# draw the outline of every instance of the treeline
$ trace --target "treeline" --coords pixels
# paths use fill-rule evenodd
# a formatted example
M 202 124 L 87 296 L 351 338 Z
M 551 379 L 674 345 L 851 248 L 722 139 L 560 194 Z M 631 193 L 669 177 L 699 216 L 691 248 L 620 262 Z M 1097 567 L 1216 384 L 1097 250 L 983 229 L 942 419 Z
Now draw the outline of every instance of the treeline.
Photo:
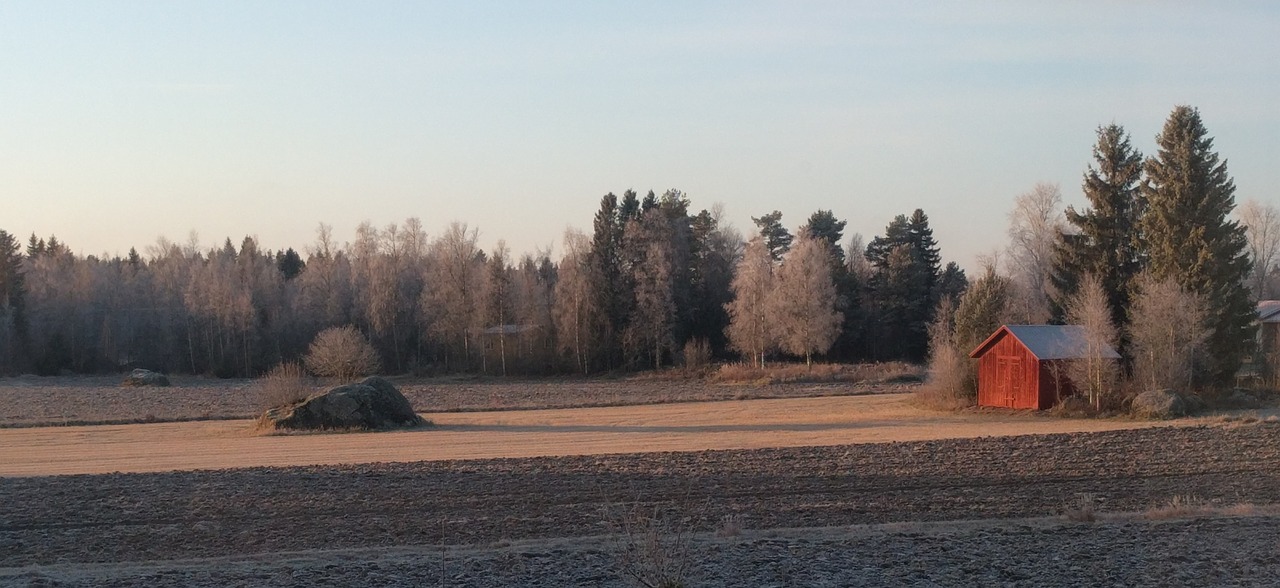
M 30 237 L 24 246 L 13 236 L 0 230 L 0 373 L 106 373 L 132 367 L 225 377 L 258 375 L 280 362 L 298 360 L 318 333 L 331 326 L 354 325 L 371 341 L 389 372 L 588 373 L 667 366 L 688 361 L 749 356 L 759 361 L 784 355 L 805 359 L 817 355 L 844 360 L 922 360 L 927 352 L 926 330 L 936 301 L 964 289 L 965 275 L 953 262 L 944 268 L 924 212 L 899 216 L 865 248 L 856 234 L 844 244 L 844 223 L 828 211 L 817 211 L 792 235 L 776 211 L 756 218 L 759 242 L 768 244 L 765 272 L 778 275 L 777 290 L 792 292 L 770 303 L 766 337 L 750 354 L 730 340 L 731 307 L 746 245 L 740 233 L 722 223 L 718 209 L 692 212 L 689 197 L 672 189 L 664 193 L 604 195 L 590 234 L 568 230 L 559 260 L 542 251 L 514 257 L 502 242 L 486 253 L 477 246 L 478 230 L 457 222 L 430 239 L 417 218 L 379 228 L 361 223 L 352 242 L 339 246 L 325 224 L 303 256 L 295 250 L 263 251 L 252 237 L 203 250 L 194 236 L 184 245 L 161 239 L 141 254 L 132 248 L 125 257 L 78 256 L 55 238 Z M 818 307 L 825 307 L 829 328 L 802 346 L 794 329 Z M 790 255 L 793 241 L 819 244 Z
M 1171 388 L 1184 391 L 1233 383 L 1243 363 L 1263 366 L 1269 359 L 1256 355 L 1256 302 L 1278 293 L 1277 255 L 1280 251 L 1280 217 L 1275 208 L 1251 202 L 1236 211 L 1235 186 L 1196 109 L 1180 105 L 1173 110 L 1156 139 L 1157 153 L 1147 157 L 1134 147 L 1127 132 L 1117 123 L 1099 127 L 1091 161 L 1081 185 L 1088 204 L 1083 210 L 1063 206 L 1058 187 L 1042 183 L 1015 200 L 1009 233 L 1010 243 L 1002 264 L 991 259 L 985 272 L 933 327 L 933 369 L 938 385 L 958 398 L 974 395 L 974 369 L 963 357 L 1002 323 L 1042 323 L 1073 324 L 1085 327 L 1093 354 L 1075 383 L 1100 407 L 1119 392 Z M 1118 367 L 1096 355 L 1109 346 L 1124 358 Z

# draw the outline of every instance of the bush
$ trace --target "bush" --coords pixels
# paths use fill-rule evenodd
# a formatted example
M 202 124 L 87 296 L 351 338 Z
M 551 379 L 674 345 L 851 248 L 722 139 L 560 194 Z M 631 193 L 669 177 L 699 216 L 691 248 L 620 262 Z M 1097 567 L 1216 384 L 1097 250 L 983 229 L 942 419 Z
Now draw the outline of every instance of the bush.
M 305 400 L 314 390 L 314 385 L 301 365 L 291 362 L 279 364 L 256 382 L 256 387 L 258 391 L 261 405 L 263 409 L 268 409 L 286 406 Z
M 362 334 L 355 327 L 349 326 L 328 328 L 317 335 L 304 358 L 304 362 L 308 370 L 316 376 L 334 378 L 342 382 L 351 382 L 361 377 L 375 374 L 380 368 L 380 362 L 377 352 Z
M 942 300 L 937 310 L 935 321 L 929 326 L 930 352 L 926 383 L 916 395 L 917 400 L 926 407 L 944 410 L 952 410 L 973 405 L 976 399 L 976 365 L 967 355 L 963 344 L 958 341 L 957 328 L 952 318 L 958 315 L 950 298 Z
M 704 369 L 710 364 L 711 356 L 711 349 L 709 343 L 706 339 L 699 338 L 687 341 L 683 349 L 683 363 L 686 370 L 693 371 L 698 371 Z

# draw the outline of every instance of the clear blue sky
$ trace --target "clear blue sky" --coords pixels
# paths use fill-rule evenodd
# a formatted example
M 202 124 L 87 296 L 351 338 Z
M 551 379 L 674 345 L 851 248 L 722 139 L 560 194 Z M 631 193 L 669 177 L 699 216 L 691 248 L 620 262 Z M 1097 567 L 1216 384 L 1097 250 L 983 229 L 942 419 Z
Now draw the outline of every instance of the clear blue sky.
M 1083 202 L 1079 187 L 1098 124 L 1122 123 L 1145 153 L 1174 104 L 1196 105 L 1238 185 L 1238 200 L 1280 201 L 1280 9 L 1268 2 L 938 2 L 641 2 L 9 2 L 0 3 L 0 227 L 21 236 L 56 234 L 82 254 L 121 253 L 164 235 L 179 242 L 195 229 L 206 246 L 255 234 L 266 248 L 305 247 L 323 220 L 345 241 L 362 219 L 381 225 L 416 215 L 433 235 L 454 219 L 479 227 L 485 248 L 504 237 L 517 253 L 558 242 L 566 225 L 588 230 L 600 197 L 608 191 L 683 189 L 699 209 L 723 201 L 730 220 L 746 233 L 751 217 L 779 208 L 792 229 L 816 209 L 829 209 L 869 239 L 897 214 L 922 207 L 930 216 L 945 257 L 971 267 L 974 255 L 1003 245 L 1011 200 L 1038 181 L 1059 182 L 1069 204 Z

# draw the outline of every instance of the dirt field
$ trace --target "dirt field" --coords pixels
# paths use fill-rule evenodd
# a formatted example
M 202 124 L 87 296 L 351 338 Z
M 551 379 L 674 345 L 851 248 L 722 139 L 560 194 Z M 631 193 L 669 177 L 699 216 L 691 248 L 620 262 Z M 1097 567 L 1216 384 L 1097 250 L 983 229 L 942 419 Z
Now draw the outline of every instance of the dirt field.
M 666 563 L 682 565 L 689 586 L 987 585 L 1266 586 L 1280 576 L 1280 546 L 1273 533 L 1280 516 L 1280 425 L 1271 420 L 1210 418 L 1161 422 L 1057 419 L 1029 413 L 941 413 L 918 410 L 892 388 L 843 385 L 716 386 L 697 383 L 601 381 L 472 383 L 398 382 L 416 404 L 454 411 L 426 413 L 437 426 L 406 432 L 258 436 L 247 420 L 215 420 L 256 413 L 256 395 L 242 382 L 180 381 L 169 389 L 125 389 L 82 379 L 0 382 L 0 586 L 255 586 L 374 585 L 397 586 L 628 586 L 627 570 L 649 573 Z M 1085 504 L 1101 512 L 1146 511 L 1173 501 L 1221 506 L 1255 504 L 1206 518 L 1131 517 L 1076 524 L 1060 516 Z M 77 420 L 133 422 L 143 416 L 155 424 L 64 426 Z M 55 413 L 78 411 L 52 427 L 32 427 Z
M 764 398 L 790 398 L 897 393 L 914 390 L 916 384 L 873 381 L 850 383 L 784 384 L 761 385 L 747 384 L 719 385 L 696 380 L 640 378 L 594 379 L 487 380 L 472 378 L 429 379 L 400 377 L 390 379 L 420 412 L 439 412 L 511 410 L 630 405 Z M 252 380 L 226 380 L 173 376 L 171 388 L 127 388 L 119 386 L 120 377 L 28 377 L 0 378 L 0 427 L 59 426 L 253 418 L 264 410 Z
M 437 425 L 414 431 L 325 435 L 256 436 L 251 421 L 213 421 L 152 424 L 0 429 L 0 475 L 13 476 L 235 468 L 239 467 L 309 465 L 626 453 L 630 452 L 787 447 L 1045 433 L 1099 431 L 1170 424 L 1145 421 L 1061 419 L 1024 413 L 964 414 L 941 413 L 914 408 L 907 394 L 666 404 L 600 408 L 424 414 Z M 1191 424 L 1197 421 L 1185 419 L 1174 424 Z
M 680 552 L 692 560 L 690 575 L 706 585 L 835 585 L 870 582 L 892 585 L 1266 585 L 1280 569 L 1274 515 L 1221 519 L 1068 524 L 1030 520 L 1059 514 L 1086 497 L 1101 511 L 1141 511 L 1183 495 L 1218 504 L 1280 504 L 1280 425 L 1260 423 L 816 447 L 178 472 L 11 478 L 0 481 L 0 583 L 46 585 L 59 580 L 75 585 L 313 585 L 319 583 L 396 585 L 501 586 L 623 585 L 618 546 L 600 539 L 557 544 L 564 538 L 599 536 L 632 512 L 657 513 L 673 527 L 710 533 L 735 520 L 749 532 L 723 540 L 703 535 Z M 790 533 L 750 530 L 837 526 L 833 530 Z M 976 520 L 987 522 L 937 527 L 921 523 Z M 842 526 L 892 523 L 863 531 Z

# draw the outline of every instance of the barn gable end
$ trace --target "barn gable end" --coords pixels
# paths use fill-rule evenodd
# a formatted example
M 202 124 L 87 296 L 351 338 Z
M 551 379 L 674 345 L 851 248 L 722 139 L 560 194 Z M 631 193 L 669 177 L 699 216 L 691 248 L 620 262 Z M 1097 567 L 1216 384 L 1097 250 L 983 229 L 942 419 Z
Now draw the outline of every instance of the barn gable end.
M 978 405 L 1024 409 L 1045 409 L 1051 407 L 1062 398 L 1075 393 L 1065 375 L 1067 361 L 1087 357 L 1087 347 L 1084 327 L 1047 325 L 1004 325 L 970 353 L 970 357 L 978 359 Z M 1103 358 L 1118 359 L 1119 354 L 1109 347 L 1102 351 Z

